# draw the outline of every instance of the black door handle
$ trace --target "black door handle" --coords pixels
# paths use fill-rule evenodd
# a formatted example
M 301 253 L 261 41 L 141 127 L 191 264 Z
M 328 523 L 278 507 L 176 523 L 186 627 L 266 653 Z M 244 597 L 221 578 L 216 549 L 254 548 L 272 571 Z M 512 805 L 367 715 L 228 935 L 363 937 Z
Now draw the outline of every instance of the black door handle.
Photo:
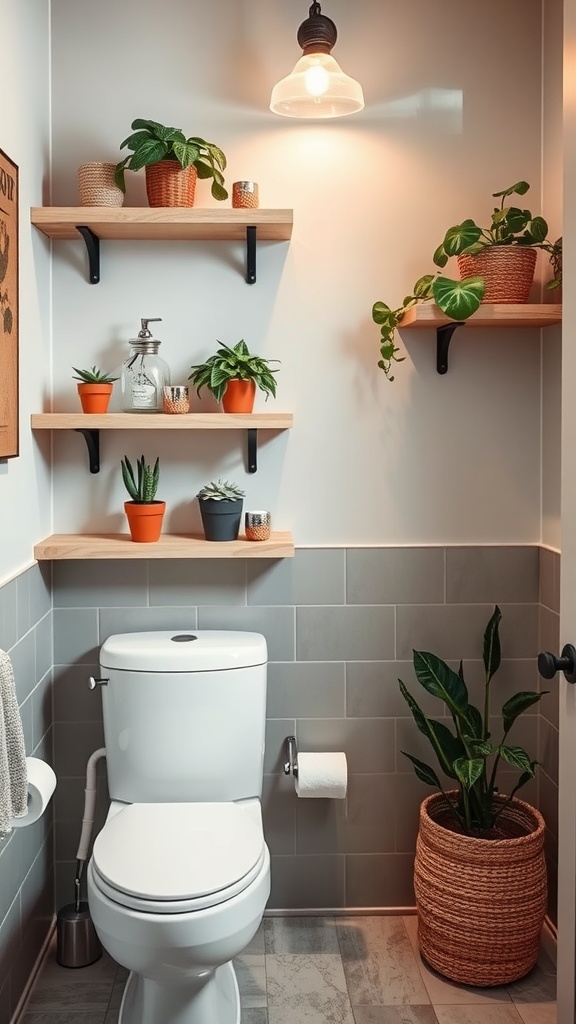
M 563 647 L 561 656 L 557 657 L 553 654 L 549 652 L 541 652 L 538 656 L 537 662 L 540 675 L 547 679 L 552 679 L 557 672 L 562 671 L 568 683 L 576 683 L 576 649 L 572 644 L 568 644 Z

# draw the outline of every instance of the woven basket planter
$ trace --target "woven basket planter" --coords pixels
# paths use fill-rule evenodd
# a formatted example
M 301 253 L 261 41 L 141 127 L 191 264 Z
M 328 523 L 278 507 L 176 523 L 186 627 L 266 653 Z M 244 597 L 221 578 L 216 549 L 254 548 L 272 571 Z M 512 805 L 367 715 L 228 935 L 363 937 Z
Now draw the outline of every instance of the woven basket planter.
M 116 164 L 109 162 L 89 162 L 78 166 L 78 187 L 80 206 L 89 206 L 122 207 L 124 200 L 124 192 L 115 184 L 114 175 Z
M 485 290 L 483 302 L 505 304 L 524 303 L 528 302 L 534 277 L 537 255 L 537 249 L 526 246 L 505 245 L 507 246 L 490 246 L 477 256 L 459 255 L 457 259 L 461 279 L 473 276 L 482 276 L 485 281 Z
M 439 973 L 457 982 L 477 986 L 491 986 L 508 984 L 526 975 L 536 963 L 547 902 L 547 891 L 544 843 L 545 823 L 539 812 L 525 802 L 515 799 L 497 820 L 497 838 L 475 838 L 453 831 L 454 821 L 441 794 L 435 794 L 422 802 L 416 853 L 414 881 L 418 916 L 419 945 L 422 956 Z
M 146 187 L 148 202 L 151 207 L 192 207 L 194 203 L 197 174 L 196 168 L 192 165 L 183 169 L 176 160 L 163 160 L 145 167 Z

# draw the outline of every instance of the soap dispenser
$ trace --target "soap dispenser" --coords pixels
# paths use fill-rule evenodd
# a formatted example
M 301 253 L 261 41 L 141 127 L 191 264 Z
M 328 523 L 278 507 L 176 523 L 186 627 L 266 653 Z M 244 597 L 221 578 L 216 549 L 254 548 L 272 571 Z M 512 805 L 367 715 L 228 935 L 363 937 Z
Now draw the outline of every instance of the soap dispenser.
M 130 339 L 130 353 L 128 359 L 122 364 L 121 377 L 122 409 L 126 412 L 160 412 L 163 408 L 163 386 L 170 384 L 170 371 L 168 366 L 158 353 L 161 342 L 153 336 L 148 327 L 149 322 L 159 322 L 163 318 L 141 318 L 141 329 L 136 338 Z

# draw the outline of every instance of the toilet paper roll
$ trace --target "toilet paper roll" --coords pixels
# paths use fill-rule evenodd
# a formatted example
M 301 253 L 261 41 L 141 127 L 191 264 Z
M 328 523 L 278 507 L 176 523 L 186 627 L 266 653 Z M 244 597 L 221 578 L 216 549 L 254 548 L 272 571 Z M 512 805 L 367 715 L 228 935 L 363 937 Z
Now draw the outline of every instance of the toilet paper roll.
M 341 799 L 345 798 L 347 790 L 347 763 L 345 754 L 341 752 L 298 752 L 298 775 L 296 781 L 296 794 L 302 798 L 322 798 Z
M 26 757 L 28 784 L 28 810 L 24 816 L 12 819 L 11 824 L 13 828 L 19 828 L 27 826 L 37 821 L 44 812 L 54 792 L 56 785 L 56 776 L 50 765 L 40 759 L 32 757 Z

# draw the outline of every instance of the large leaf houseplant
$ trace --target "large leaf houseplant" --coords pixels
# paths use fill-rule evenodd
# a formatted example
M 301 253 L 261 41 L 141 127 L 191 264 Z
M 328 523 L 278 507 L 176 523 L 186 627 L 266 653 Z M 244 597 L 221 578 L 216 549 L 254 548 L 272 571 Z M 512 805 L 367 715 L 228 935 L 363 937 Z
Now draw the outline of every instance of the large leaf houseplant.
M 420 277 L 399 307 L 393 308 L 385 302 L 377 301 L 372 308 L 372 319 L 381 329 L 379 365 L 389 380 L 395 380 L 392 371 L 393 363 L 404 361 L 395 342 L 396 332 L 408 310 L 420 301 L 434 301 L 451 320 L 463 322 L 477 311 L 482 301 L 525 301 L 532 281 L 537 249 L 542 249 L 548 254 L 553 276 L 546 286 L 551 290 L 561 285 L 562 255 L 562 239 L 548 240 L 548 225 L 544 218 L 507 202 L 513 195 L 524 196 L 531 186 L 525 181 L 520 181 L 491 195 L 500 202 L 494 207 L 487 227 L 482 227 L 470 218 L 448 228 L 442 241 L 433 254 L 433 262 L 441 271 L 452 257 L 458 258 L 461 272 L 460 280 L 449 278 L 438 271 Z M 529 269 L 510 269 L 510 262 L 504 269 L 505 285 L 511 298 L 501 297 L 499 290 L 493 298 L 487 289 L 486 258 L 495 254 L 499 257 L 512 255 L 523 264 L 528 261 Z M 512 281 L 519 273 L 526 276 L 517 299 Z
M 501 613 L 497 605 L 486 627 L 483 640 L 484 694 L 481 710 L 471 703 L 461 662 L 457 672 L 432 652 L 413 651 L 415 677 L 426 692 L 437 698 L 450 717 L 435 719 L 428 716 L 402 681 L 398 683 L 418 728 L 430 743 L 441 771 L 405 751 L 419 779 L 438 791 L 422 802 L 414 875 L 421 951 L 426 960 L 442 973 L 459 982 L 477 985 L 505 984 L 526 974 L 536 962 L 546 905 L 546 874 L 544 856 L 544 823 L 538 811 L 515 795 L 534 776 L 537 763 L 523 747 L 511 742 L 510 735 L 519 717 L 538 703 L 544 694 L 529 690 L 520 691 L 503 703 L 499 728 L 493 728 L 492 699 L 493 679 L 501 663 L 499 628 Z M 498 779 L 502 765 L 516 772 L 508 793 L 501 792 Z

